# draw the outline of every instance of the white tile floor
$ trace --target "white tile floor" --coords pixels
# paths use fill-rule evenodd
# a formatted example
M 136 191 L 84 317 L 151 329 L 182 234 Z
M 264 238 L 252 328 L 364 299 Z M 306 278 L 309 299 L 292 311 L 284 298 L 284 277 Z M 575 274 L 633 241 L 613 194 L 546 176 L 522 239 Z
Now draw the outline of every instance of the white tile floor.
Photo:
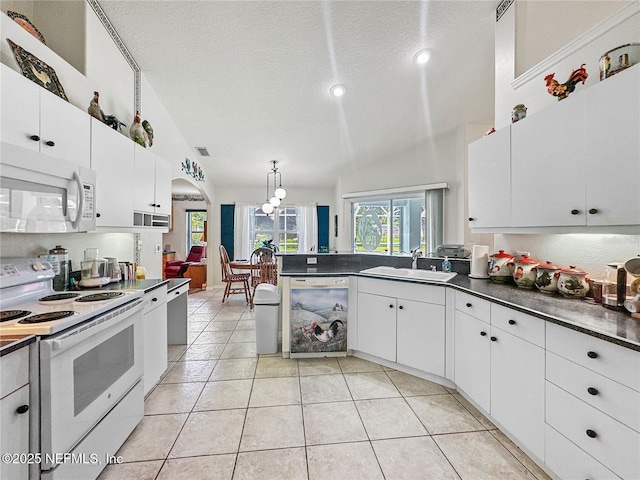
M 439 385 L 353 357 L 291 360 L 275 356 L 256 356 L 254 315 L 240 296 L 233 296 L 222 306 L 220 288 L 189 295 L 189 346 L 169 346 L 169 370 L 145 401 L 145 417 L 118 453 L 125 463 L 107 466 L 99 479 L 190 479 L 419 479 L 545 479 L 550 478 L 460 395 Z

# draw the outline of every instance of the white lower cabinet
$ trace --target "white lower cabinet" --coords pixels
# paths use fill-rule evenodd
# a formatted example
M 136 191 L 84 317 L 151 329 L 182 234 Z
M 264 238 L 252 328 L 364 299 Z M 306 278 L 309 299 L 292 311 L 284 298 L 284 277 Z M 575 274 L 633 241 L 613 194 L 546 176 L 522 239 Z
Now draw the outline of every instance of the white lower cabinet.
M 144 391 L 145 396 L 159 381 L 162 375 L 166 371 L 168 364 L 168 354 L 167 349 L 168 345 L 167 334 L 167 287 L 164 285 L 145 294 L 147 300 L 147 304 L 143 312 L 144 356 L 144 375 L 143 379 Z
M 358 336 L 358 350 L 383 359 L 439 376 L 444 376 L 445 362 L 445 295 L 444 288 L 436 286 L 405 283 L 365 278 L 360 278 L 358 284 Z

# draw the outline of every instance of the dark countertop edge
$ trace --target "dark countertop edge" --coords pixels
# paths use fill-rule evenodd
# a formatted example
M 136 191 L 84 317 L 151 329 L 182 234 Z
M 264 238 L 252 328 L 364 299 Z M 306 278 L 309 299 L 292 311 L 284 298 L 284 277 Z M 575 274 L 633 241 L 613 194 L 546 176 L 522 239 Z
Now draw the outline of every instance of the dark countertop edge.
M 4 346 L 0 347 L 0 357 L 6 355 L 22 348 L 30 344 L 35 342 L 37 337 L 36 335 L 27 335 L 21 338 L 18 338 L 14 341 Z
M 173 278 L 168 280 L 167 291 L 169 293 L 181 287 L 186 284 L 190 283 L 191 279 L 192 278 Z
M 144 293 L 147 293 L 169 283 L 171 279 L 137 279 L 135 280 L 131 280 L 111 283 L 106 285 L 101 288 L 103 290 L 143 290 Z
M 424 280 L 386 277 L 369 274 L 362 274 L 357 271 L 325 272 L 307 272 L 297 271 L 295 272 L 281 272 L 280 275 L 286 277 L 304 277 L 308 276 L 321 277 L 327 277 L 354 276 L 392 281 L 449 287 L 507 307 L 565 327 L 633 350 L 640 351 L 640 343 L 621 337 L 613 336 L 609 334 L 580 325 L 552 314 L 528 308 L 516 303 L 510 302 L 483 292 L 479 292 L 473 289 L 473 286 L 465 286 L 454 283 L 458 276 L 466 278 L 466 275 L 460 274 L 449 282 L 436 282 Z M 531 295 L 544 295 L 544 294 L 532 291 Z M 522 291 L 514 286 L 514 291 Z

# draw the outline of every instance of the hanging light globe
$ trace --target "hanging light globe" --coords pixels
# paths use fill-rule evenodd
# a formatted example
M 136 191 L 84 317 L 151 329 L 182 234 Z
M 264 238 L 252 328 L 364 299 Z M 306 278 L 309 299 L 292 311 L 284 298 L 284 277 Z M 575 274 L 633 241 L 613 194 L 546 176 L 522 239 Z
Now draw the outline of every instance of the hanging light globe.
M 285 198 L 287 193 L 285 189 L 280 186 L 280 187 L 275 190 L 274 195 L 281 200 Z
M 271 203 L 267 202 L 266 202 L 262 205 L 262 209 L 265 214 L 269 214 L 273 212 L 274 211 L 274 207 Z
M 269 201 L 269 202 L 273 207 L 277 207 L 279 206 L 281 202 L 280 198 L 273 196 Z

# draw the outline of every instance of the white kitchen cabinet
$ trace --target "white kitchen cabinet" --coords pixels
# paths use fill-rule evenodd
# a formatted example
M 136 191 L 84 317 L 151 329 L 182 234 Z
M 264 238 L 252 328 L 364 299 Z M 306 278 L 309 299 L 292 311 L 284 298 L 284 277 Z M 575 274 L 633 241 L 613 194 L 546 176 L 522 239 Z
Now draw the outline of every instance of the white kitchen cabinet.
M 27 454 L 29 450 L 29 411 L 30 401 L 29 396 L 30 392 L 29 381 L 29 347 L 24 347 L 2 357 L 0 373 L 0 429 L 0 452 L 4 454 Z M 16 458 L 17 462 L 0 462 L 0 478 L 7 479 L 17 479 L 28 478 L 28 462 Z
M 374 294 L 358 292 L 358 350 L 391 361 L 396 362 L 396 298 L 381 296 Z
M 397 351 L 397 363 L 440 376 L 444 376 L 445 362 L 445 315 L 444 306 L 404 299 L 397 299 L 397 341 L 396 345 Z
M 510 166 L 511 150 L 510 127 L 506 127 L 470 144 L 468 148 L 468 202 L 469 228 L 500 227 L 511 227 L 511 170 Z
M 91 168 L 97 172 L 96 205 L 97 227 L 132 227 L 134 206 L 133 202 L 135 186 L 134 181 L 134 143 L 127 137 L 117 132 L 93 117 L 91 123 Z
M 171 211 L 171 168 L 170 164 L 149 150 L 134 143 L 134 181 L 135 185 L 134 192 L 134 225 L 141 226 L 168 228 Z
M 168 355 L 167 348 L 168 344 L 167 315 L 167 287 L 164 285 L 145 294 L 144 298 L 147 302 L 143 314 L 144 356 L 144 374 L 143 379 L 144 393 L 145 397 L 149 392 L 159 381 L 162 375 L 166 371 L 168 364 Z
M 1 138 L 3 142 L 10 143 L 57 158 L 61 158 L 86 167 L 90 168 L 90 115 L 22 76 L 2 63 L 1 68 L 2 78 L 1 101 L 2 105 L 1 124 L 2 131 Z

